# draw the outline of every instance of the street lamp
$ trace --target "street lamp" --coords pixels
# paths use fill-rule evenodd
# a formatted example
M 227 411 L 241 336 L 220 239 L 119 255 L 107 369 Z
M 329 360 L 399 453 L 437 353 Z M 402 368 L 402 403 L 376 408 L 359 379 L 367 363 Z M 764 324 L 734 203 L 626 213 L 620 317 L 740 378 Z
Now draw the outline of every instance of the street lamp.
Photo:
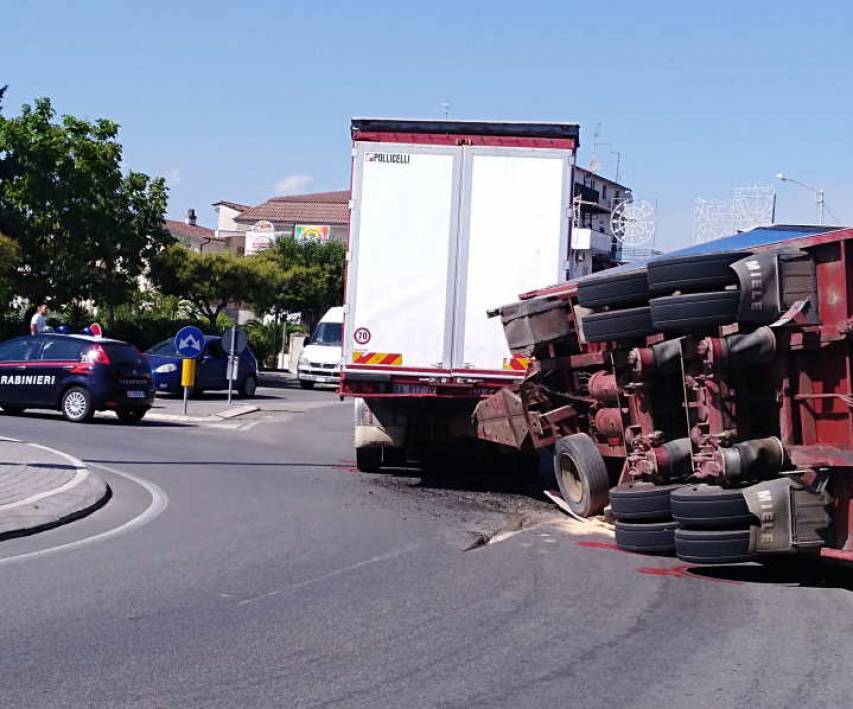
M 824 190 L 817 188 L 785 175 L 784 173 L 777 173 L 776 177 L 781 181 L 794 183 L 811 191 L 815 194 L 818 213 L 818 224 L 822 226 L 824 223 L 824 211 L 825 205 L 824 194 Z

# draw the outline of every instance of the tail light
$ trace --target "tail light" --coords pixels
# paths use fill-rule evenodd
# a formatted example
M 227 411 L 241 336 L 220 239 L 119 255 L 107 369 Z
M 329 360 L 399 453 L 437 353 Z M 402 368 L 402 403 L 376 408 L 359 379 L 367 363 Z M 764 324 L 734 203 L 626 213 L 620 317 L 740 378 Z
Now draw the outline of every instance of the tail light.
M 106 351 L 101 345 L 96 344 L 91 346 L 87 352 L 83 356 L 82 361 L 74 365 L 69 370 L 71 374 L 86 374 L 90 373 L 96 364 L 101 364 L 110 365 L 110 359 Z
M 99 344 L 92 345 L 85 356 L 85 362 L 92 364 L 99 364 L 110 365 L 110 359 L 106 351 L 103 346 Z

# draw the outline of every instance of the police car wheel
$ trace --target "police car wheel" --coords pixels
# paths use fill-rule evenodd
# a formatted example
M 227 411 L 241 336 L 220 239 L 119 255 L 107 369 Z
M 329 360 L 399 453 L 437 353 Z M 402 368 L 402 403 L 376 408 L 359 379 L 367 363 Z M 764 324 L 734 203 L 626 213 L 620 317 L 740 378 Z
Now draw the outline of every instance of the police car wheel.
M 25 407 L 15 406 L 1 406 L 3 412 L 8 415 L 20 415 L 25 411 Z
M 136 423 L 142 420 L 142 419 L 148 411 L 148 408 L 138 407 L 123 407 L 116 410 L 116 414 L 119 420 L 124 423 Z
M 82 387 L 73 387 L 66 391 L 62 398 L 61 409 L 64 416 L 68 421 L 75 422 L 84 422 L 90 420 L 94 413 L 90 392 Z
M 244 398 L 252 398 L 255 394 L 257 384 L 255 376 L 249 375 L 243 381 L 240 387 L 240 396 Z

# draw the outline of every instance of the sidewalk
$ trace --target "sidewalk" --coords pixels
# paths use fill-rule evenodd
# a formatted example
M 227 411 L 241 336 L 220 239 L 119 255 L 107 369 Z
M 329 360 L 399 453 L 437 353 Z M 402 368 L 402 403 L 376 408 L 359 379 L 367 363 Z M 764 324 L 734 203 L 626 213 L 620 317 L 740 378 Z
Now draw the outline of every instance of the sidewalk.
M 106 502 L 110 494 L 109 488 L 101 477 L 89 469 L 80 461 L 64 453 L 35 444 L 8 439 L 0 439 L 0 539 L 28 534 L 71 521 L 92 511 Z

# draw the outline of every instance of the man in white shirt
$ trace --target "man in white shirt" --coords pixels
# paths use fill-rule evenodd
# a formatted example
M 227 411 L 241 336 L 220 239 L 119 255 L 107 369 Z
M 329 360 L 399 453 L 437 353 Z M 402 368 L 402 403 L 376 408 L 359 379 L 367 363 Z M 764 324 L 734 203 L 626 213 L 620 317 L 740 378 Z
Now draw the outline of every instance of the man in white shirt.
M 30 327 L 30 334 L 35 335 L 43 333 L 46 328 L 46 322 L 45 315 L 48 309 L 47 304 L 40 304 L 31 320 Z

